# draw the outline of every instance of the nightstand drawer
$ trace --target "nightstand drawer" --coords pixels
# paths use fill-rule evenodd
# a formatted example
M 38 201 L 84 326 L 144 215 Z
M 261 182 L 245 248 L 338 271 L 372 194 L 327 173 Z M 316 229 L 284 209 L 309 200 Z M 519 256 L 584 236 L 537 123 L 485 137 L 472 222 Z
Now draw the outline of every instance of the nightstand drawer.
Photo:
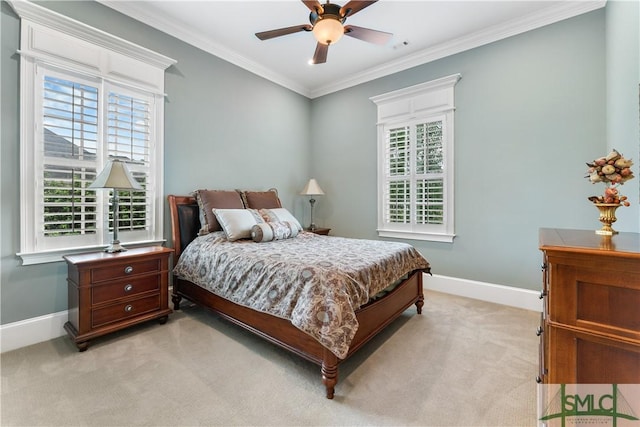
M 153 259 L 135 262 L 121 263 L 105 267 L 93 268 L 91 271 L 91 277 L 92 283 L 108 280 L 111 280 L 138 274 L 160 271 L 160 259 Z
M 147 312 L 155 311 L 160 309 L 160 295 L 154 295 L 149 297 L 128 301 L 98 309 L 92 310 L 92 327 L 94 328 L 113 322 L 141 315 Z
M 133 278 L 126 280 L 122 280 L 115 283 L 111 282 L 107 284 L 99 285 L 94 285 L 91 290 L 92 294 L 92 304 L 94 305 L 111 301 L 120 298 L 133 296 L 150 291 L 158 291 L 160 288 L 160 281 L 157 274 L 152 274 L 146 276 Z

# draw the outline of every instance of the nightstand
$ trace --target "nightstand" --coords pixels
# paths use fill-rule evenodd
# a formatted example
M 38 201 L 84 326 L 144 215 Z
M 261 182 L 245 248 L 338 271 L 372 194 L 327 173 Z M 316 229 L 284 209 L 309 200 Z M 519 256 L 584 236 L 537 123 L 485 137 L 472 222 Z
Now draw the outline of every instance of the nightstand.
M 313 230 L 309 229 L 311 228 L 304 229 L 307 231 L 312 232 L 319 235 L 328 235 L 331 229 L 329 228 L 323 228 L 317 227 Z
M 117 253 L 98 252 L 68 256 L 64 256 L 68 266 L 68 322 L 63 326 L 80 351 L 87 350 L 89 340 L 142 322 L 157 319 L 163 325 L 172 311 L 168 306 L 169 259 L 174 250 L 162 247 L 147 247 L 132 249 Z

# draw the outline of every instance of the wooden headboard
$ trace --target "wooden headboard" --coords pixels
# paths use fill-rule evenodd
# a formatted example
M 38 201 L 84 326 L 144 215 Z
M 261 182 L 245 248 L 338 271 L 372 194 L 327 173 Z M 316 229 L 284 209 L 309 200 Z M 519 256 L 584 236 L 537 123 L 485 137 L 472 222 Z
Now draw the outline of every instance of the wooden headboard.
M 169 195 L 168 198 L 170 209 L 173 245 L 174 251 L 174 262 L 177 262 L 182 252 L 190 242 L 196 238 L 200 228 L 199 207 L 194 197 L 188 196 L 181 196 Z

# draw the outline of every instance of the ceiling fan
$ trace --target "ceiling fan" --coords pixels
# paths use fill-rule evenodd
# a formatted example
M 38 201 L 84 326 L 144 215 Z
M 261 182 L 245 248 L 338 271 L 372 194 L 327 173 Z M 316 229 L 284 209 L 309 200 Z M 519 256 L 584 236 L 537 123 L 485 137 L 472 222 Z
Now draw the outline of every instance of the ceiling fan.
M 385 44 L 393 34 L 352 25 L 343 25 L 347 18 L 376 2 L 378 0 L 362 1 L 351 0 L 343 6 L 328 1 L 323 5 L 317 0 L 302 0 L 306 7 L 310 9 L 309 20 L 311 24 L 305 24 L 272 30 L 261 32 L 254 34 L 261 40 L 265 40 L 302 31 L 312 31 L 318 43 L 312 60 L 313 64 L 325 63 L 327 56 L 329 45 L 336 43 L 344 34 L 370 43 Z

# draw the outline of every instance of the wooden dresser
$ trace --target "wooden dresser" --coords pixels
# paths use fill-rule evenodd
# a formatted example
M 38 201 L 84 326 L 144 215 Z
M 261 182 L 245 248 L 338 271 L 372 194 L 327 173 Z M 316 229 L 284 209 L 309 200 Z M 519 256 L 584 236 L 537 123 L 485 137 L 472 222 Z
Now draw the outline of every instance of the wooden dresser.
M 64 328 L 74 341 L 80 351 L 86 350 L 89 340 L 148 320 L 159 319 L 160 323 L 165 323 L 172 310 L 168 306 L 169 258 L 174 250 L 162 247 L 144 247 L 116 253 L 97 252 L 63 257 L 68 263 L 68 296 L 69 316 Z
M 640 233 L 622 233 L 612 236 L 601 236 L 590 230 L 541 229 L 539 235 L 540 249 L 543 253 L 543 290 L 541 296 L 545 302 L 539 331 L 540 339 L 540 371 L 538 381 L 551 384 L 640 384 Z

